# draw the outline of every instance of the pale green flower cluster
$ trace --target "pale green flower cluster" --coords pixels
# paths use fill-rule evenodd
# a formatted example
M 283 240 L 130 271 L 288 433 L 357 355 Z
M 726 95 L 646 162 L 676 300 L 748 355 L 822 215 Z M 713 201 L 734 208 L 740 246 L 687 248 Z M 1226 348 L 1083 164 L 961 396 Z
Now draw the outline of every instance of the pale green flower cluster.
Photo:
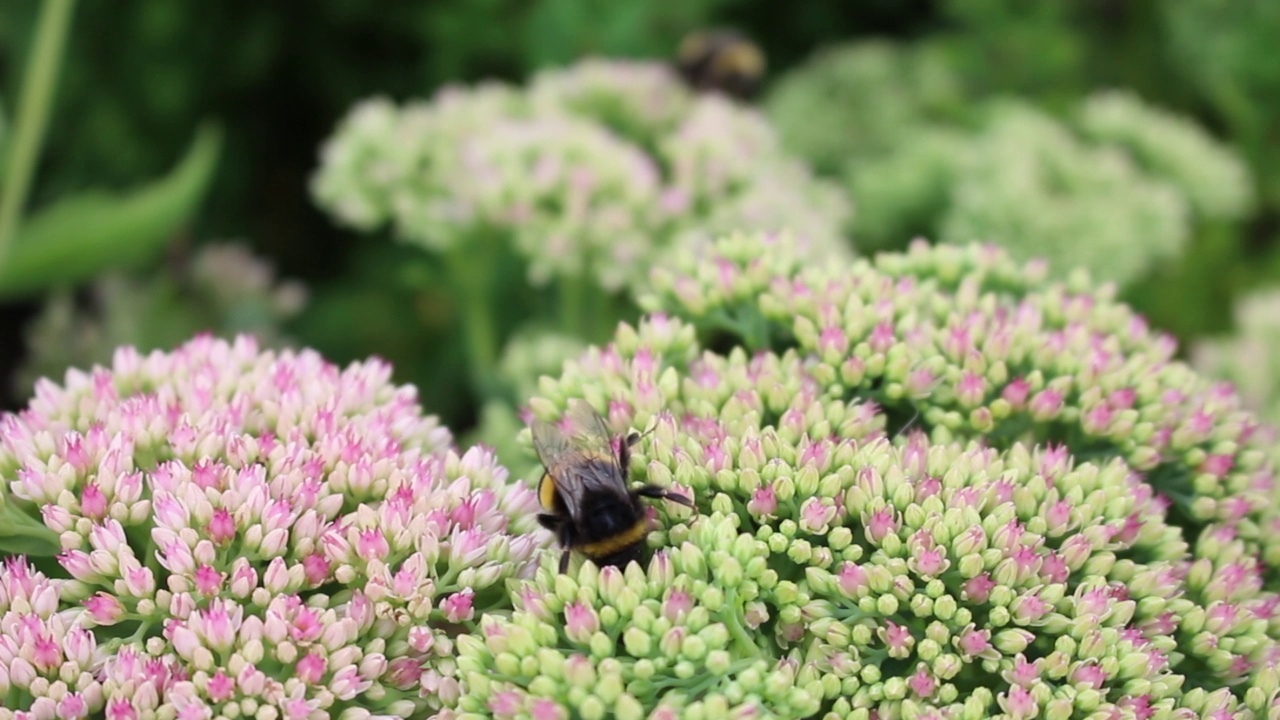
M 1185 199 L 1175 189 L 1144 174 L 1127 155 L 1112 147 L 1093 147 L 1079 140 L 1067 127 L 1026 105 L 999 106 L 984 131 L 971 140 L 955 171 L 947 209 L 939 220 L 937 238 L 947 243 L 991 242 L 1007 249 L 1017 259 L 1047 258 L 1060 272 L 1083 266 L 1099 279 L 1123 284 L 1144 274 L 1159 262 L 1179 255 L 1190 236 L 1190 220 Z
M 1061 273 L 1081 266 L 1099 279 L 1127 285 L 1182 254 L 1200 221 L 1240 219 L 1254 204 L 1252 181 L 1242 160 L 1191 121 L 1147 105 L 1131 93 L 1115 91 L 1092 95 L 1064 121 L 1023 102 L 986 97 L 963 87 L 944 61 L 946 44 L 908 45 L 871 41 L 825 51 L 780 80 L 767 105 L 786 145 L 828 174 L 840 176 L 859 211 L 850 229 L 863 249 L 900 248 L 916 236 L 949 243 L 990 242 L 1007 248 L 1016 259 L 1048 258 Z
M 543 72 L 522 89 L 496 85 L 449 89 L 429 102 L 398 107 L 384 100 L 369 100 L 352 111 L 325 146 L 312 189 L 317 202 L 340 222 L 368 232 L 389 225 L 400 238 L 436 250 L 465 255 L 467 263 L 480 263 L 509 248 L 527 264 L 530 283 L 543 287 L 556 278 L 587 278 L 610 293 L 640 281 L 673 245 L 744 226 L 797 232 L 830 255 L 848 256 L 842 228 L 852 211 L 839 188 L 812 177 L 806 166 L 783 150 L 767 120 L 756 111 L 716 96 L 694 95 L 663 65 L 632 61 L 587 60 L 567 69 Z
M 1195 346 L 1192 353 L 1194 363 L 1204 374 L 1229 380 L 1235 384 L 1245 403 L 1276 425 L 1280 427 L 1280 290 L 1270 289 L 1247 295 L 1236 305 L 1236 333 L 1228 338 L 1204 341 Z
M 659 503 L 649 564 L 601 570 L 583 561 L 561 576 L 547 557 L 532 581 L 510 585 L 513 614 L 489 614 L 475 635 L 457 641 L 461 717 L 532 718 L 870 718 L 1273 717 L 1280 683 L 1280 602 L 1272 569 L 1280 559 L 1272 436 L 1240 407 L 1240 398 L 1173 359 L 1174 344 L 1082 276 L 1063 284 L 993 248 L 914 245 L 909 253 L 821 268 L 774 251 L 777 238 L 739 235 L 719 242 L 710 256 L 682 255 L 682 271 L 658 274 L 648 306 L 658 311 L 544 381 L 531 411 L 543 420 L 556 418 L 571 398 L 586 398 L 617 430 L 652 429 L 632 455 L 631 476 L 693 497 L 697 511 Z
M 1249 171 L 1243 161 L 1226 145 L 1217 141 L 1189 120 L 1147 105 L 1132 92 L 1110 91 L 1096 94 L 1087 99 L 1080 110 L 1078 122 L 1082 133 L 1095 142 L 1119 146 L 1130 152 L 1148 173 L 1173 185 L 1182 193 L 1198 215 L 1210 218 L 1240 218 L 1251 210 L 1255 200 Z
M 923 124 L 945 118 L 964 102 L 960 80 L 937 49 L 929 45 L 909 46 L 883 41 L 867 41 L 824 49 L 800 67 L 778 79 L 766 99 L 766 110 L 786 145 L 825 173 L 840 174 L 849 159 L 893 150 L 908 143 Z

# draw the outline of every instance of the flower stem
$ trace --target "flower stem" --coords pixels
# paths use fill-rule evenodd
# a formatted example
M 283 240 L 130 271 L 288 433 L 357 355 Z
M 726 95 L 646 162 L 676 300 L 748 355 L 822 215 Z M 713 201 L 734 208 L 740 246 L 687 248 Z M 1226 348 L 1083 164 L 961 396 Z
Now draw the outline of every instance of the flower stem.
M 36 556 L 52 556 L 61 551 L 60 537 L 58 533 L 15 507 L 0 493 L 0 546 L 9 551 Z M 23 538 L 17 543 L 5 543 L 4 538 Z
M 475 390 L 483 399 L 493 398 L 500 394 L 500 384 L 497 377 L 498 332 L 493 312 L 494 274 L 497 270 L 492 246 L 493 239 L 480 234 L 469 242 L 461 242 L 444 254 L 460 306 L 462 330 L 472 383 Z
M 34 169 L 44 138 L 60 65 L 74 7 L 74 0 L 43 0 L 30 57 L 24 75 L 14 132 L 3 177 L 3 187 L 0 191 L 0 268 L 3 266 L 19 224 L 19 220 L 29 192 Z
M 590 310 L 588 304 L 589 287 L 583 275 L 561 277 L 559 281 L 559 311 L 560 331 L 573 336 L 587 338 L 591 335 L 589 323 Z
M 746 630 L 740 619 L 740 615 L 736 612 L 726 613 L 723 621 L 733 639 L 734 647 L 737 652 L 747 658 L 757 658 L 761 656 L 761 648 Z M 736 593 L 731 591 L 728 598 L 732 607 L 736 610 L 740 608 Z

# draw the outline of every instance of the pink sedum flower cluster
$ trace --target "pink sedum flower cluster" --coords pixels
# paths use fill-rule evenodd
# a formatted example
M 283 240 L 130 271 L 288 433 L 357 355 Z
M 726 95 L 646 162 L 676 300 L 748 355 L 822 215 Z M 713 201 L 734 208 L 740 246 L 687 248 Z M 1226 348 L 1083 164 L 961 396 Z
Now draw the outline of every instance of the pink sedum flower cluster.
M 262 353 L 249 338 L 228 342 L 202 336 L 167 354 L 118 350 L 111 367 L 69 372 L 64 385 L 42 380 L 28 409 L 0 418 L 0 474 L 4 517 L 0 548 L 31 553 L 31 560 L 11 556 L 0 569 L 0 719 L 203 720 L 250 717 L 269 720 L 422 716 L 458 697 L 452 639 L 471 626 L 490 603 L 505 603 L 504 581 L 525 571 L 526 562 L 547 539 L 533 520 L 536 498 L 523 484 L 510 482 L 490 451 L 477 447 L 459 455 L 448 432 L 420 411 L 413 388 L 392 385 L 389 366 L 376 360 L 340 369 L 313 352 Z

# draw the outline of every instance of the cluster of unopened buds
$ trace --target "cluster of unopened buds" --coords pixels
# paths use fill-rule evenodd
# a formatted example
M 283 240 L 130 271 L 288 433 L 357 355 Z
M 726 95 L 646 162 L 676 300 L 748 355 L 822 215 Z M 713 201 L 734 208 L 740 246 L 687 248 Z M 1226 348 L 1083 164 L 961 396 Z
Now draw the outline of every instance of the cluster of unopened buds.
M 262 353 L 247 339 L 230 343 L 200 337 L 170 354 L 119 351 L 111 368 L 69 375 L 65 386 L 43 383 L 27 411 L 0 419 L 0 474 L 6 481 L 4 542 L 31 551 L 33 559 L 9 558 L 0 574 L 0 717 L 39 720 L 105 717 L 109 720 L 207 720 L 213 717 L 306 720 L 322 717 L 417 716 L 457 701 L 460 691 L 455 671 L 453 640 L 547 540 L 532 524 L 536 498 L 479 447 L 460 454 L 449 448 L 449 434 L 420 412 L 411 389 L 390 385 L 388 366 L 375 362 L 338 369 L 311 353 Z

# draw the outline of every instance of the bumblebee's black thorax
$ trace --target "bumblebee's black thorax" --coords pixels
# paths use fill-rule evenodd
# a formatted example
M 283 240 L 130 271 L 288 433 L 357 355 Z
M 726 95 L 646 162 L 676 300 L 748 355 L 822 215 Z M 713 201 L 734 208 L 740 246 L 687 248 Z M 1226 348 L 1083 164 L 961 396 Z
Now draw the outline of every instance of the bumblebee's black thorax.
M 582 510 L 581 516 L 577 520 L 577 529 L 580 542 L 584 544 L 597 542 L 629 533 L 634 529 L 638 522 L 644 519 L 644 509 L 638 499 L 627 495 L 619 496 L 612 492 L 593 491 L 585 494 L 581 500 Z

